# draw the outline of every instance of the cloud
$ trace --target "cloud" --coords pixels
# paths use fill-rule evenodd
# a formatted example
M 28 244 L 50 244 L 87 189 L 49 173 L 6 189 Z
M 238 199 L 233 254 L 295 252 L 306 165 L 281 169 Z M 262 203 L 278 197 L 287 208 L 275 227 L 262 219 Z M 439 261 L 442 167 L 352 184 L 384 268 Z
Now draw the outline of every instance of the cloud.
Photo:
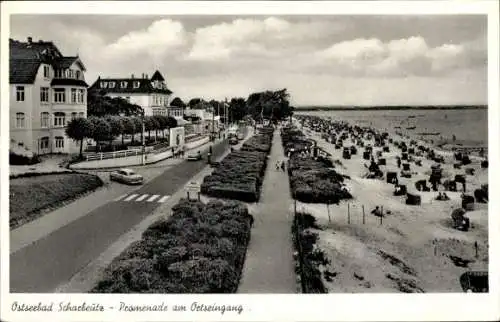
M 194 34 L 193 45 L 186 59 L 204 61 L 225 61 L 243 56 L 279 57 L 284 52 L 306 47 L 312 42 L 329 36 L 333 33 L 337 33 L 342 29 L 342 25 L 329 21 L 312 21 L 290 22 L 285 19 L 277 17 L 270 17 L 265 19 L 236 19 L 229 23 L 221 23 L 197 29 Z
M 330 70 L 336 70 L 346 75 L 406 77 L 410 75 L 438 75 L 456 70 L 473 67 L 476 63 L 481 61 L 480 57 L 486 53 L 480 51 L 474 52 L 469 44 L 445 44 L 435 47 L 430 47 L 420 35 L 403 39 L 391 40 L 385 43 L 376 38 L 366 39 L 356 39 L 335 44 L 319 52 L 315 55 L 317 59 L 315 63 L 317 68 L 328 66 Z M 470 60 L 471 54 L 477 57 Z
M 104 48 L 104 53 L 118 59 L 123 56 L 134 56 L 142 54 L 154 59 L 159 59 L 188 44 L 188 34 L 185 30 L 181 22 L 175 21 L 168 19 L 161 19 L 163 20 L 154 21 L 147 29 L 138 31 L 132 31 L 118 39 Z

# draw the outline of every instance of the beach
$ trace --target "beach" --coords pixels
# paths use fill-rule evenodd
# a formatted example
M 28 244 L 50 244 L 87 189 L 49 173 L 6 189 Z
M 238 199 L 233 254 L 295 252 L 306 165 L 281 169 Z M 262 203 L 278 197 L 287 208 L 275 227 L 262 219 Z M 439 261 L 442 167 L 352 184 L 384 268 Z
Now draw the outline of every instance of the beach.
M 331 263 L 321 266 L 324 281 L 329 293 L 404 292 L 463 292 L 458 278 L 467 271 L 488 271 L 488 204 L 475 202 L 466 212 L 471 224 L 467 232 L 452 228 L 451 212 L 462 207 L 463 187 L 459 184 L 456 191 L 445 191 L 443 186 L 439 185 L 439 191 L 418 191 L 415 185 L 417 181 L 429 179 L 431 167 L 437 163 L 425 157 L 414 157 L 421 160 L 421 166 L 409 161 L 411 178 L 401 177 L 396 158 L 403 153 L 394 143 L 405 141 L 409 145 L 410 139 L 393 133 L 388 134 L 393 143 L 386 141 L 390 151 L 382 154 L 387 164 L 379 166 L 385 177 L 379 179 L 367 179 L 369 161 L 363 158 L 363 148 L 358 147 L 358 152 L 347 159 L 343 159 L 343 148 L 336 149 L 335 144 L 325 141 L 325 133 L 314 131 L 306 124 L 302 125 L 303 115 L 295 119 L 295 125 L 308 137 L 316 141 L 317 147 L 331 159 L 340 161 L 334 170 L 351 178 L 344 182 L 354 198 L 334 205 L 318 204 L 297 202 L 298 211 L 309 213 L 315 217 L 321 229 L 308 228 L 320 235 L 316 246 L 325 253 Z M 483 159 L 477 156 L 470 156 L 471 163 L 456 169 L 453 151 L 434 150 L 445 159 L 439 164 L 442 169 L 442 181 L 451 180 L 457 175 L 466 177 L 466 194 L 473 196 L 475 190 L 488 183 L 488 169 L 480 166 Z M 421 205 L 410 205 L 405 203 L 406 195 L 394 196 L 395 186 L 387 181 L 385 176 L 386 172 L 397 172 L 400 185 L 405 185 L 409 194 L 421 196 Z M 362 138 L 364 146 L 371 145 L 375 155 L 384 148 L 375 146 L 374 136 L 369 140 L 366 136 Z M 376 216 L 371 213 L 376 206 L 382 207 L 383 217 Z M 441 201 L 435 199 L 441 192 L 446 192 L 450 200 Z M 355 141 L 348 138 L 343 141 L 343 147 L 355 146 Z M 426 143 L 415 139 L 417 145 Z

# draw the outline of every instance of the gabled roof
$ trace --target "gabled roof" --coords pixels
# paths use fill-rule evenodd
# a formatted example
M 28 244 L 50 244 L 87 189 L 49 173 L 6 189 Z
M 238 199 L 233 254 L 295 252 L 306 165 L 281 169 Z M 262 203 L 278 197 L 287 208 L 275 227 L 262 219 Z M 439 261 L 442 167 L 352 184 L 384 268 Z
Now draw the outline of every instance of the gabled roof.
M 153 87 L 152 80 L 147 78 L 98 78 L 92 85 L 89 90 L 102 90 L 107 93 L 129 93 L 146 94 L 153 93 L 172 94 L 173 92 L 166 87 L 162 89 Z M 107 83 L 105 87 L 100 86 L 102 82 Z M 109 87 L 109 84 L 114 82 L 114 87 Z
M 64 57 L 53 42 L 42 41 L 34 42 L 30 40 L 27 42 L 23 42 L 11 39 L 9 41 L 9 83 L 14 84 L 32 84 L 34 81 L 41 63 L 52 65 L 55 69 L 65 69 L 70 67 L 75 62 L 77 62 L 82 70 L 85 71 L 85 67 L 78 56 Z M 79 86 L 87 86 L 85 82 L 81 81 L 83 84 Z
M 156 80 L 161 81 L 165 81 L 164 77 L 161 74 L 157 69 L 151 78 L 151 81 L 155 81 Z
M 41 61 L 34 59 L 9 59 L 9 83 L 14 84 L 31 84 L 33 83 L 39 68 Z
M 77 63 L 83 71 L 87 71 L 85 67 L 81 61 L 78 56 L 66 56 L 68 57 L 63 57 L 54 62 L 54 68 L 62 69 L 66 69 L 70 67 L 74 62 L 78 62 Z

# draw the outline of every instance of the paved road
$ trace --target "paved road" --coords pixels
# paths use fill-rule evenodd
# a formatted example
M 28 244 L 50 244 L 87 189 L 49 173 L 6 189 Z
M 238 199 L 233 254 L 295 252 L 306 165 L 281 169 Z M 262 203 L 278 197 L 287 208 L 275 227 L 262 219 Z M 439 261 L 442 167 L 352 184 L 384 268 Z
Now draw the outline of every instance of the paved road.
M 108 248 L 112 243 L 142 220 L 171 195 L 187 183 L 189 179 L 206 166 L 206 153 L 203 153 L 204 161 L 192 162 L 185 161 L 169 169 L 133 193 L 138 195 L 133 197 L 129 195 L 118 200 L 114 200 L 42 238 L 34 243 L 11 254 L 10 259 L 10 291 L 14 293 L 50 293 L 60 284 L 66 282 L 82 268 Z M 215 158 L 221 156 L 228 147 L 226 140 L 213 147 L 213 154 Z M 138 201 L 143 195 L 148 195 Z

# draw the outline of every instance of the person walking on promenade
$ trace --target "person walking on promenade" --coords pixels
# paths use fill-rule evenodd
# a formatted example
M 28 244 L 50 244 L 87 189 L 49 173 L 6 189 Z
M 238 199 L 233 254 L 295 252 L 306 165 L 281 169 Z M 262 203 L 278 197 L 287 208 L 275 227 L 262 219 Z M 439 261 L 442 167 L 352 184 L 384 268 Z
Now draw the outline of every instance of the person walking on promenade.
M 281 168 L 284 173 L 285 171 L 285 161 L 281 161 Z

